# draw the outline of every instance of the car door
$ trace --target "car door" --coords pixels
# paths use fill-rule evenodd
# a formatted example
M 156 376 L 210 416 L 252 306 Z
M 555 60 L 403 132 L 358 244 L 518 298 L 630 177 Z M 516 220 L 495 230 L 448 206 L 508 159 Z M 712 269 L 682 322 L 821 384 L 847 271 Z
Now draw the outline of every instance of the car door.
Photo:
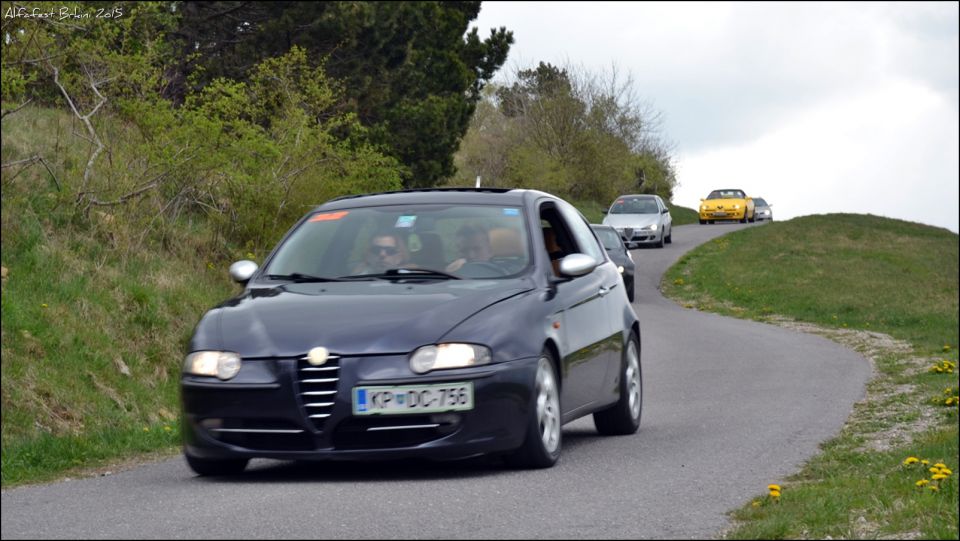
M 623 284 L 615 265 L 608 259 L 586 222 L 574 208 L 561 202 L 556 202 L 555 210 L 547 209 L 545 215 L 551 226 L 556 229 L 557 241 L 564 253 L 583 253 L 594 258 L 599 264 L 592 272 L 576 277 L 562 277 L 556 282 L 555 314 L 561 322 L 559 335 L 562 342 L 562 394 L 561 399 L 565 420 L 572 418 L 598 401 L 607 373 L 614 356 L 619 363 L 620 334 L 613 331 L 612 293 L 622 290 Z

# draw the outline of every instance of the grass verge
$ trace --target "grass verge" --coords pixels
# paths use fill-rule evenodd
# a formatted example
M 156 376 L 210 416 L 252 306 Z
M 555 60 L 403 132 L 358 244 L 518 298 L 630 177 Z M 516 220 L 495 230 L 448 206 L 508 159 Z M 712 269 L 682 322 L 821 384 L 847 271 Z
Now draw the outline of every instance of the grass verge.
M 939 463 L 958 471 L 958 422 L 956 397 L 958 384 L 956 365 L 958 332 L 958 237 L 949 231 L 913 223 L 868 216 L 839 214 L 807 217 L 741 230 L 713 240 L 682 257 L 663 277 L 662 292 L 685 307 L 753 319 L 825 336 L 863 353 L 874 365 L 874 376 L 840 434 L 822 445 L 822 452 L 792 476 L 782 481 L 779 497 L 758 491 L 757 497 L 732 513 L 733 527 L 722 535 L 734 539 L 832 538 L 958 538 L 957 478 L 952 474 L 937 480 L 929 469 Z M 929 463 L 904 464 L 908 457 Z

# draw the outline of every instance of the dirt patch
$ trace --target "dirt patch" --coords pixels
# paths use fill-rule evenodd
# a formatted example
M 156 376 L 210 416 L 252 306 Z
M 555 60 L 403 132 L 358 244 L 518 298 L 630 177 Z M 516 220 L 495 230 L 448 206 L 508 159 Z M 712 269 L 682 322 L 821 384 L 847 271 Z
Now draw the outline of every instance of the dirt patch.
M 797 331 L 823 336 L 861 353 L 871 364 L 873 375 L 867 386 L 865 397 L 854 405 L 854 411 L 843 430 L 853 430 L 864 438 L 864 443 L 854 451 L 887 451 L 910 442 L 914 436 L 935 427 L 938 423 L 937 411 L 928 405 L 928 400 L 916 385 L 898 383 L 885 371 L 877 370 L 881 361 L 893 365 L 900 375 L 911 375 L 925 371 L 936 362 L 935 358 L 916 356 L 910 344 L 879 332 L 849 329 L 827 328 L 810 323 L 796 321 L 783 316 L 775 315 L 764 318 L 764 322 Z

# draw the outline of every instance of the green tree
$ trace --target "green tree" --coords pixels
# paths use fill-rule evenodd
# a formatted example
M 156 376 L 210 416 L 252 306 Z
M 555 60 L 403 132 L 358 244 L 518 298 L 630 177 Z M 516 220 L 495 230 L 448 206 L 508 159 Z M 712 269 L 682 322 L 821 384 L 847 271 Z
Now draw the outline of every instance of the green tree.
M 478 16 L 481 2 L 415 2 L 288 2 L 252 3 L 236 2 L 183 2 L 181 25 L 176 37 L 184 59 L 173 75 L 179 81 L 189 81 L 192 73 L 201 75 L 192 79 L 204 86 L 220 76 L 243 81 L 248 69 L 261 59 L 281 55 L 295 45 L 306 49 L 313 65 L 323 62 L 328 76 L 342 83 L 346 97 L 341 110 L 355 113 L 371 142 L 404 165 L 403 180 L 406 187 L 430 186 L 454 173 L 453 155 L 466 131 L 483 87 L 506 60 L 513 34 L 505 29 L 491 30 L 489 37 L 481 40 L 477 28 L 467 32 L 469 22 Z M 181 93 L 186 91 L 187 83 L 172 85 Z

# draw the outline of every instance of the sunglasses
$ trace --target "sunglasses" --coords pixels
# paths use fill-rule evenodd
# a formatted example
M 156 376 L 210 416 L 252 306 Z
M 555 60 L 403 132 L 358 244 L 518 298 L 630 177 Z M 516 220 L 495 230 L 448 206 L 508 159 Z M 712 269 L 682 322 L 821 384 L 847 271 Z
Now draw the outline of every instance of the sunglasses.
M 372 245 L 370 248 L 370 253 L 375 255 L 379 255 L 380 253 L 384 253 L 388 256 L 392 256 L 396 255 L 399 251 L 396 247 L 388 246 Z

